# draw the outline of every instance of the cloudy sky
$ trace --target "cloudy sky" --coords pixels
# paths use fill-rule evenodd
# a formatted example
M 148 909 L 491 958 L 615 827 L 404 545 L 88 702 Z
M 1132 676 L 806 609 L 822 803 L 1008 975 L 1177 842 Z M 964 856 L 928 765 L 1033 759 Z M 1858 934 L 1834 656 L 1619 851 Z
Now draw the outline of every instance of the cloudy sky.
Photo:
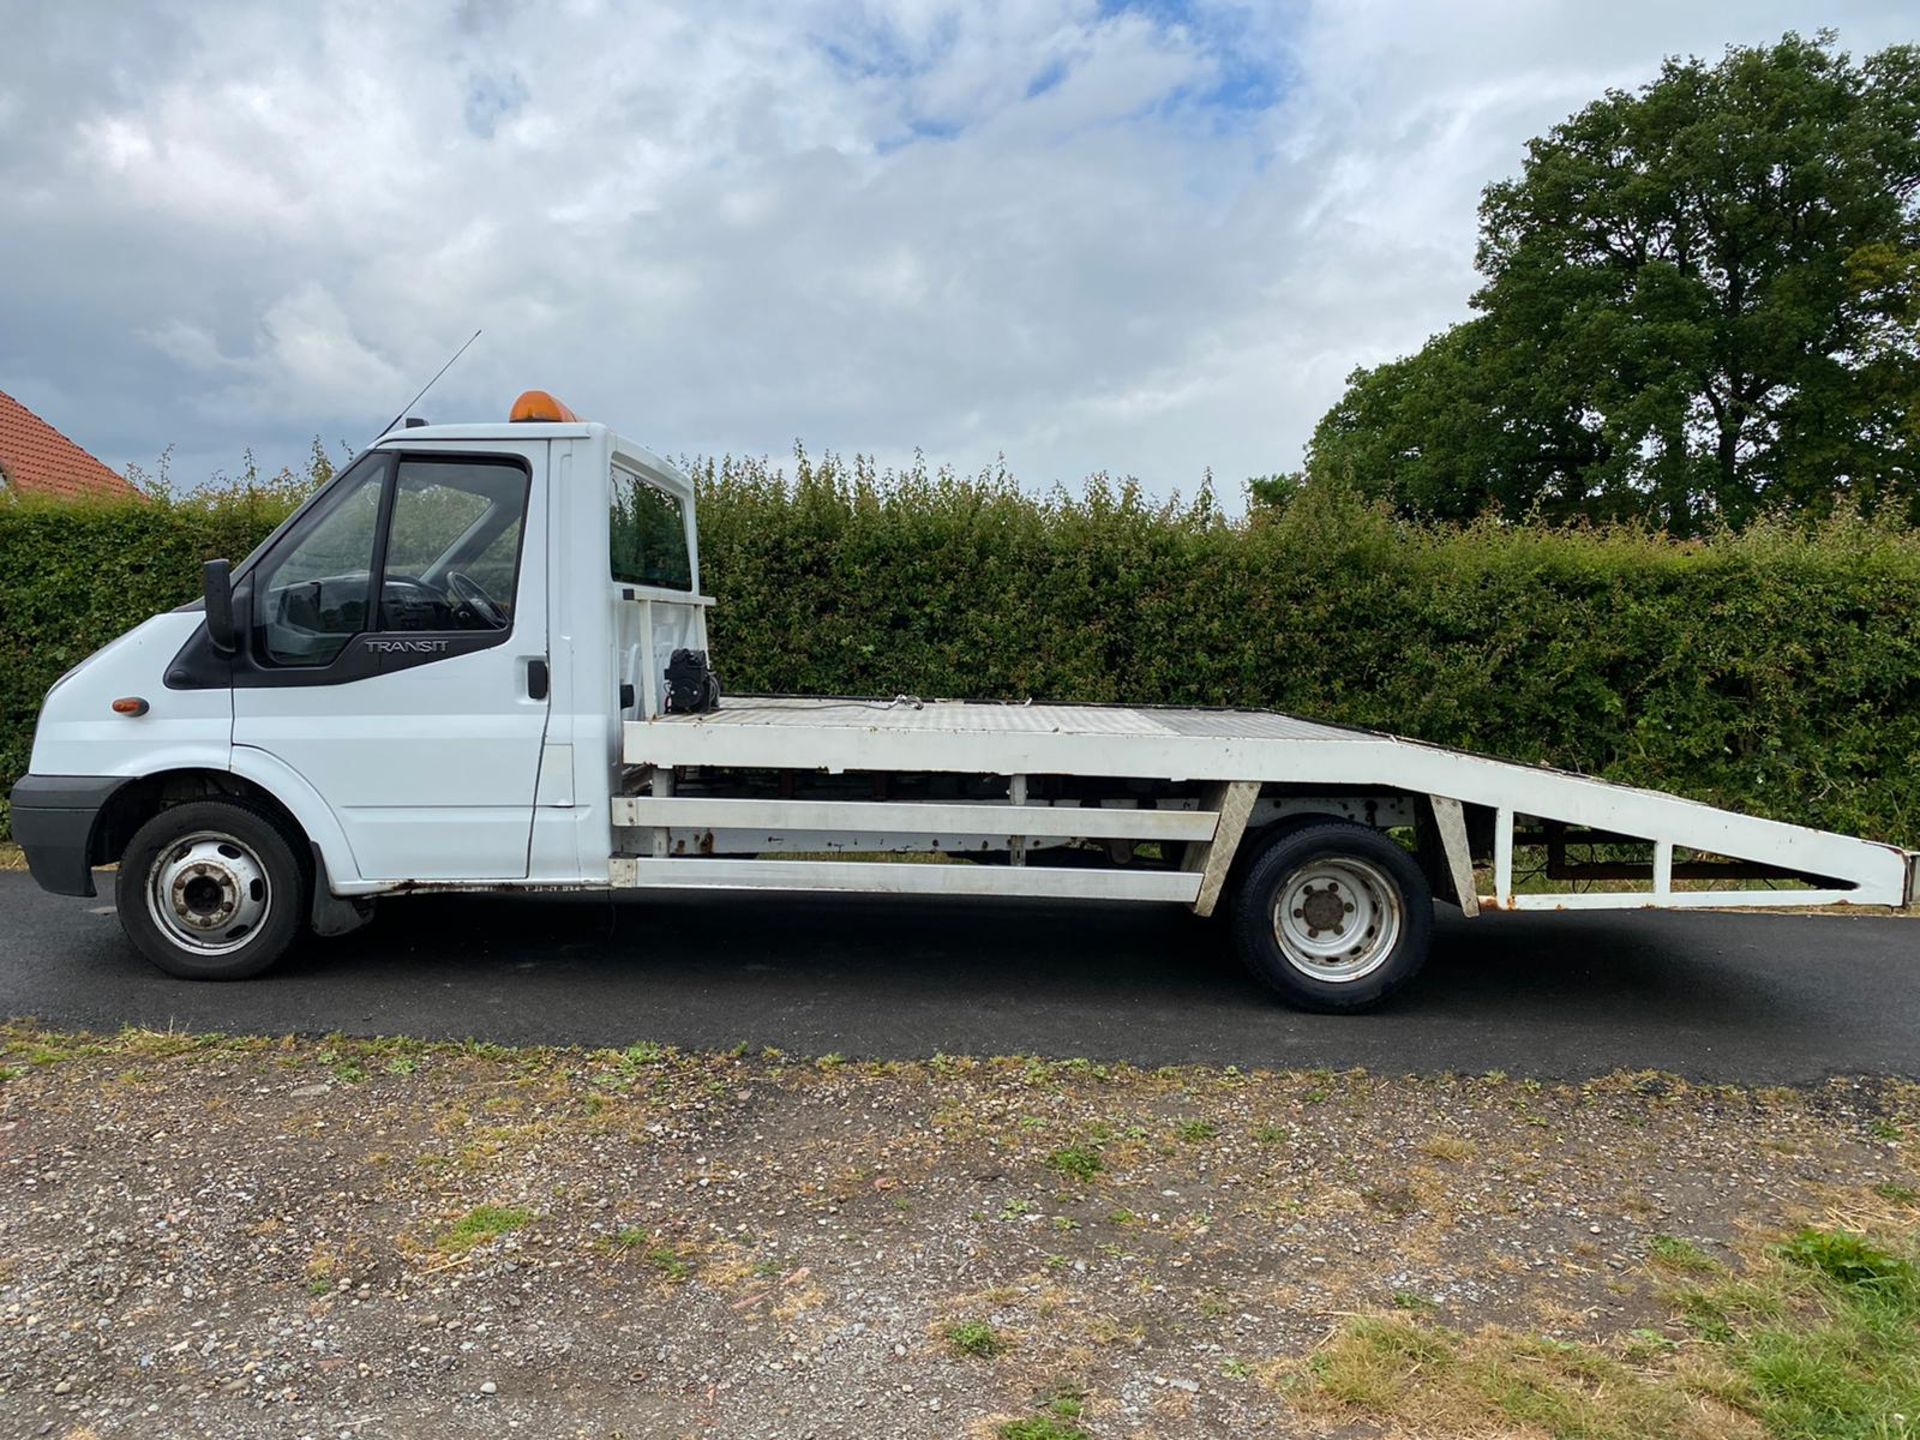
M 870 0 L 614 3 L 591 0 L 355 0 L 325 4 L 0 0 L 0 385 L 114 465 L 151 464 L 170 445 L 179 482 L 233 467 L 249 444 L 270 467 L 298 458 L 311 437 L 362 444 L 477 326 L 487 333 L 419 410 L 437 420 L 500 416 L 518 389 L 536 385 L 670 454 L 832 448 L 980 465 L 1001 452 L 1035 486 L 1101 469 L 1188 491 L 1209 466 L 1230 496 L 1246 476 L 1289 467 L 1350 368 L 1404 352 L 1465 312 L 1479 187 L 1517 169 L 1524 141 L 1602 91 L 1647 80 L 1662 57 L 1833 25 L 1856 53 L 1920 36 L 1910 9 L 1889 2 L 1461 0 L 1453 4 Z

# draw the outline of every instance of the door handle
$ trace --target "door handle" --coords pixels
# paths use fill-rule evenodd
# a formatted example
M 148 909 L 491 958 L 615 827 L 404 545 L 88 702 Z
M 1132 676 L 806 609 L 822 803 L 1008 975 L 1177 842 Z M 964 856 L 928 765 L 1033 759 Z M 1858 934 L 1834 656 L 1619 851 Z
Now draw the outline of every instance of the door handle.
M 527 693 L 529 698 L 538 701 L 547 700 L 549 692 L 549 672 L 548 661 L 544 658 L 533 658 L 527 662 Z

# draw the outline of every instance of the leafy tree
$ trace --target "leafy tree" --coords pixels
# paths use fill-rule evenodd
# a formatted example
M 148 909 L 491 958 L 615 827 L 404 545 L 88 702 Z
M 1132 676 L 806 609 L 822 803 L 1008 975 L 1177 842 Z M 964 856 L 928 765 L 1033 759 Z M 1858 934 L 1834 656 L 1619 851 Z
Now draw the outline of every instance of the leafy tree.
M 1529 146 L 1522 175 L 1483 192 L 1476 317 L 1439 335 L 1412 356 L 1352 374 L 1346 394 L 1321 421 L 1308 448 L 1308 480 L 1386 497 L 1405 514 L 1460 518 L 1492 509 L 1558 518 L 1646 516 L 1682 535 L 1716 523 L 1742 524 L 1765 509 L 1826 511 L 1844 497 L 1868 511 L 1889 505 L 1920 518 L 1920 46 L 1893 46 L 1856 64 L 1826 31 L 1809 41 L 1791 33 L 1769 48 L 1729 48 L 1718 64 L 1671 58 L 1639 93 L 1612 91 Z
M 1288 507 L 1299 494 L 1305 482 L 1302 472 L 1277 472 L 1267 475 L 1250 477 L 1245 484 L 1254 510 L 1279 511 Z

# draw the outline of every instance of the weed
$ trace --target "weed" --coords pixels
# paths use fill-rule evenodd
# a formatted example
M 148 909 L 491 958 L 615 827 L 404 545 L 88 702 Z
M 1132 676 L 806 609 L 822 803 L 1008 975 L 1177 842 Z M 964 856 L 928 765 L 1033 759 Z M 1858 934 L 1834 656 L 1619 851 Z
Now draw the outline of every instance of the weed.
M 1878 1197 L 1893 1203 L 1907 1205 L 1920 1201 L 1920 1191 L 1908 1186 L 1894 1182 L 1883 1182 L 1873 1187 L 1873 1191 Z
M 694 1272 L 693 1265 L 667 1245 L 657 1245 L 645 1251 L 643 1258 L 647 1264 L 673 1283 L 679 1283 L 691 1278 Z
M 314 1298 L 321 1298 L 332 1292 L 338 1283 L 341 1264 L 338 1256 L 332 1248 L 323 1244 L 316 1247 L 306 1267 L 307 1293 Z
M 436 1247 L 449 1254 L 463 1253 L 480 1244 L 497 1239 L 526 1225 L 533 1217 L 532 1212 L 523 1208 L 480 1205 L 471 1210 L 438 1238 Z
M 1099 1150 L 1087 1145 L 1077 1144 L 1054 1151 L 1044 1162 L 1060 1174 L 1088 1182 L 1104 1168 Z
M 594 1243 L 594 1248 L 602 1253 L 611 1254 L 622 1254 L 645 1246 L 649 1238 L 646 1230 L 636 1227 L 625 1227 L 612 1235 L 599 1237 Z
M 1089 1440 L 1087 1432 L 1074 1425 L 1052 1415 L 1043 1414 L 1007 1422 L 1001 1425 L 996 1432 L 998 1440 Z
M 1807 1227 L 1781 1246 L 1784 1257 L 1796 1264 L 1819 1272 L 1839 1286 L 1884 1297 L 1892 1301 L 1920 1309 L 1920 1273 L 1911 1262 L 1876 1247 L 1863 1236 L 1844 1231 L 1827 1231 Z
M 1678 1342 L 1656 1330 L 1640 1327 L 1630 1331 L 1624 1348 L 1628 1359 L 1644 1363 L 1679 1349 Z
M 1717 1263 L 1694 1243 L 1684 1238 L 1665 1234 L 1656 1234 L 1648 1240 L 1649 1258 L 1659 1267 L 1671 1272 L 1697 1274 L 1707 1273 L 1718 1269 Z
M 1046 1407 L 1053 1415 L 1067 1419 L 1078 1419 L 1084 1412 L 1085 1391 L 1075 1387 L 1068 1386 L 1059 1388 L 1046 1403 Z
M 1200 1119 L 1190 1119 L 1180 1123 L 1176 1131 L 1181 1140 L 1190 1143 L 1199 1143 L 1217 1138 L 1219 1131 L 1216 1125 L 1208 1121 Z
M 1251 1137 L 1256 1143 L 1264 1145 L 1284 1144 L 1290 1142 L 1293 1137 L 1293 1132 L 1289 1127 L 1278 1125 L 1260 1125 L 1251 1130 Z
M 945 1329 L 945 1337 L 951 1349 L 958 1354 L 975 1358 L 992 1359 L 1005 1349 L 1005 1342 L 996 1328 L 984 1320 L 964 1320 L 950 1323 Z
M 691 1278 L 693 1266 L 666 1243 L 655 1243 L 650 1233 L 642 1227 L 624 1227 L 611 1235 L 603 1235 L 594 1241 L 593 1248 L 599 1253 L 619 1257 L 637 1254 L 641 1261 L 675 1283 Z M 782 1267 L 776 1262 L 764 1261 L 752 1269 L 755 1275 L 777 1274 Z
M 1420 1207 L 1419 1195 L 1412 1186 L 1404 1182 L 1395 1182 L 1381 1185 L 1363 1187 L 1360 1192 L 1362 1198 L 1369 1204 L 1396 1219 L 1403 1219 L 1415 1213 Z
M 1418 1147 L 1421 1153 L 1433 1159 L 1454 1164 L 1463 1164 L 1475 1155 L 1476 1149 L 1472 1143 L 1458 1136 L 1446 1135 L 1435 1135 L 1423 1140 Z

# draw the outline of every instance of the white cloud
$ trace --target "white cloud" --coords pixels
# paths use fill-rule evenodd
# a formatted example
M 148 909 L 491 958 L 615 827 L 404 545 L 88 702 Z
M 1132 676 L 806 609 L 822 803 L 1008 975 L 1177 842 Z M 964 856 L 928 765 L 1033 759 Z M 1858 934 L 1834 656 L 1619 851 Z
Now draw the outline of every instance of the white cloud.
M 443 418 L 498 414 L 518 389 L 538 384 L 668 450 L 852 447 L 979 465 L 999 451 L 1034 485 L 1106 468 L 1166 488 L 1287 468 L 1350 368 L 1405 351 L 1465 312 L 1479 187 L 1518 168 L 1524 142 L 1610 85 L 1639 84 L 1667 54 L 1836 24 L 1856 51 L 1904 38 L 1907 20 L 1893 5 L 1762 0 L 1748 4 L 1302 3 L 885 0 L 548 6 L 505 0 L 399 6 L 367 0 L 268 7 L 180 0 L 139 8 L 72 0 L 13 15 L 0 76 L 0 389 L 58 399 L 54 421 L 116 463 L 178 445 L 180 474 L 231 464 L 243 446 L 292 460 L 312 433 L 362 438 L 480 325 L 488 333 L 422 409 Z

